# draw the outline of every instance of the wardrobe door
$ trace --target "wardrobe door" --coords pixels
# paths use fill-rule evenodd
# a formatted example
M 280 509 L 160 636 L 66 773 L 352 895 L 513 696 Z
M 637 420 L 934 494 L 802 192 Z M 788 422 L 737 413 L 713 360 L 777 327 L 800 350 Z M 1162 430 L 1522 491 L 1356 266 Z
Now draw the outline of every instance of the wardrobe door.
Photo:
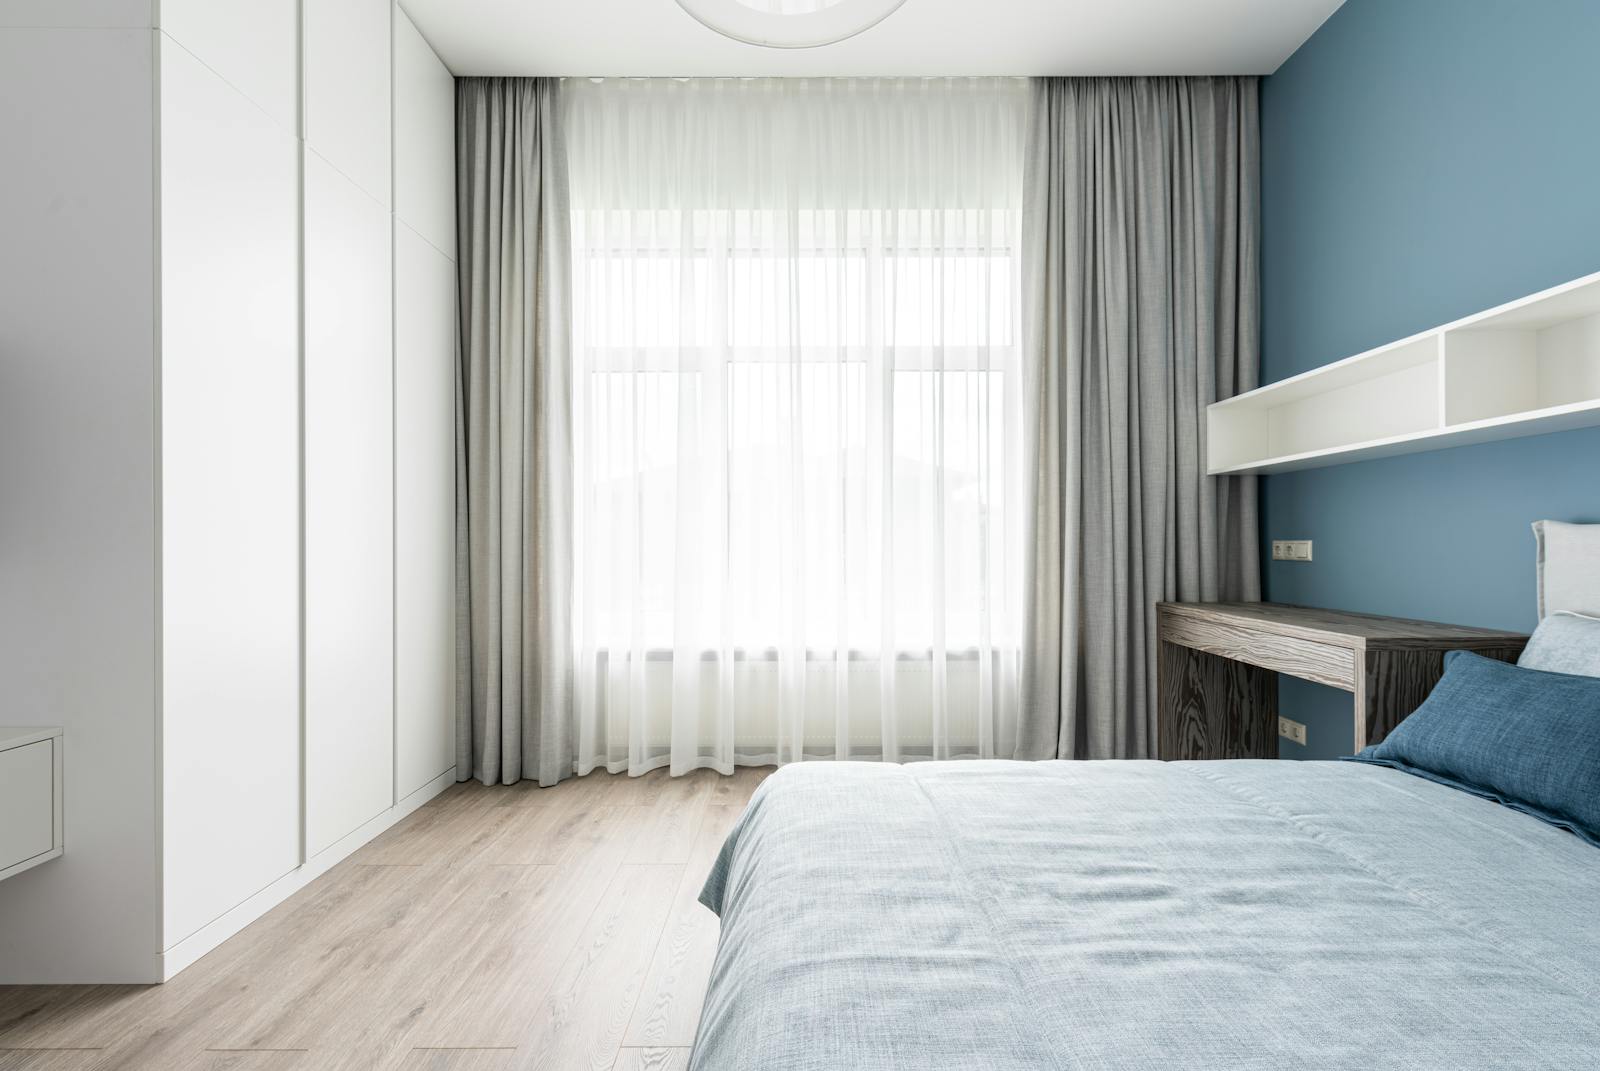
M 275 121 L 194 55 L 161 37 L 161 293 L 163 783 L 164 951 L 294 869 L 300 855 L 298 145 L 292 128 Z M 295 58 L 290 50 L 279 58 L 292 72 Z
M 396 794 L 403 799 L 454 767 L 454 536 L 456 303 L 454 161 L 454 79 L 402 11 L 395 11 L 394 106 L 396 317 L 395 359 L 396 479 Z
M 404 224 L 396 224 L 397 337 L 396 342 L 396 653 L 397 794 L 403 798 L 454 767 L 454 733 L 454 438 L 455 264 Z
M 204 64 L 215 76 L 266 113 L 276 126 L 293 136 L 299 136 L 300 44 L 300 0 L 250 0 L 246 3 L 211 0 L 160 0 L 157 12 L 162 33 Z
M 304 375 L 306 852 L 312 858 L 391 806 L 393 799 L 393 454 L 391 312 L 391 226 L 389 210 L 313 151 L 305 152 L 305 328 Z
M 391 0 L 304 0 L 304 53 L 305 137 L 309 147 L 388 209 L 391 201 Z
M 303 0 L 305 323 L 304 373 L 306 853 L 312 858 L 393 805 L 393 446 L 391 164 L 391 0 Z

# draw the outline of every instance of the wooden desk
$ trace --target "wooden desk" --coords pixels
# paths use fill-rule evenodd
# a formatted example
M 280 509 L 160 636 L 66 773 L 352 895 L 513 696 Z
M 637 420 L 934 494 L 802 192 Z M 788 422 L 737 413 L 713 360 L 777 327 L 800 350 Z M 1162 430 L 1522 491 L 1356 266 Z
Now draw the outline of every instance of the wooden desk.
M 1159 645 L 1157 755 L 1164 759 L 1270 758 L 1277 756 L 1277 673 L 1287 674 L 1351 692 L 1354 697 L 1354 737 L 1356 750 L 1378 742 L 1421 703 L 1442 674 L 1443 653 L 1465 648 L 1487 657 L 1514 662 L 1529 637 L 1518 633 L 1268 603 L 1162 603 L 1157 606 Z

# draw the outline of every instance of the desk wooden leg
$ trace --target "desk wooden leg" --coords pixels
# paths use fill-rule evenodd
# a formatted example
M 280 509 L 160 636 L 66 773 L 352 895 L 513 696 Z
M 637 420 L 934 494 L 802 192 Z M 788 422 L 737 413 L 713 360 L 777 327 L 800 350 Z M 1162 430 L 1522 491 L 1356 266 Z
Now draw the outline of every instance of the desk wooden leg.
M 1168 760 L 1271 758 L 1277 757 L 1277 673 L 1164 641 L 1159 644 L 1157 733 L 1158 757 Z
M 1365 654 L 1364 690 L 1356 691 L 1355 704 L 1355 750 L 1381 742 L 1400 722 L 1417 708 L 1433 689 L 1443 672 L 1443 649 L 1371 649 Z M 1475 654 L 1514 663 L 1521 651 L 1521 646 L 1500 648 L 1475 649 Z

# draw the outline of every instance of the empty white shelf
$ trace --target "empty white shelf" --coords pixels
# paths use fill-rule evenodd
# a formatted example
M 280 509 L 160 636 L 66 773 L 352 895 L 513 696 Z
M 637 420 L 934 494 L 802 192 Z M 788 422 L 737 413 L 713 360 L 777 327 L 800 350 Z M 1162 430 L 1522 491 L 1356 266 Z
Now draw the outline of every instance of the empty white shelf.
M 1598 273 L 1211 405 L 1208 410 L 1208 471 L 1214 475 L 1282 472 L 1600 424 L 1600 277 Z
M 62 730 L 58 728 L 0 728 L 0 880 L 62 855 Z

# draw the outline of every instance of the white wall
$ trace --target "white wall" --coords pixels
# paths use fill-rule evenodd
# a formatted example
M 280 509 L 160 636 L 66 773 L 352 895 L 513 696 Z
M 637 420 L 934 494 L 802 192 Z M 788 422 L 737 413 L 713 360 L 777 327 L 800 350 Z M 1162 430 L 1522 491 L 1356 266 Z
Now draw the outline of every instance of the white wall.
M 166 24 L 159 40 L 163 110 L 161 127 L 163 684 L 165 950 L 189 937 L 300 863 L 299 528 L 299 144 L 294 132 L 292 82 L 287 115 L 271 115 L 220 76 L 232 54 L 222 50 L 208 66 L 168 34 L 187 34 L 188 23 Z M 297 65 L 296 39 L 273 32 L 285 3 L 227 7 L 262 21 L 261 54 L 241 67 L 245 74 Z M 188 7 L 168 1 L 162 18 Z M 268 45 L 280 52 L 265 63 Z
M 150 981 L 158 976 L 159 904 L 157 812 L 157 464 L 155 323 L 154 54 L 146 4 L 143 29 L 94 29 L 95 19 L 138 21 L 137 5 L 105 5 L 79 12 L 33 3 L 0 12 L 0 153 L 0 522 L 0 723 L 64 726 L 66 855 L 0 883 L 0 982 Z M 14 27 L 51 16 L 72 29 Z
M 454 766 L 454 439 L 454 365 L 457 342 L 455 240 L 454 80 L 403 12 L 395 10 L 395 434 L 396 792 L 402 799 Z
M 28 27 L 39 28 L 147 28 L 153 25 L 154 0 L 7 0 L 0 8 L 0 28 Z

